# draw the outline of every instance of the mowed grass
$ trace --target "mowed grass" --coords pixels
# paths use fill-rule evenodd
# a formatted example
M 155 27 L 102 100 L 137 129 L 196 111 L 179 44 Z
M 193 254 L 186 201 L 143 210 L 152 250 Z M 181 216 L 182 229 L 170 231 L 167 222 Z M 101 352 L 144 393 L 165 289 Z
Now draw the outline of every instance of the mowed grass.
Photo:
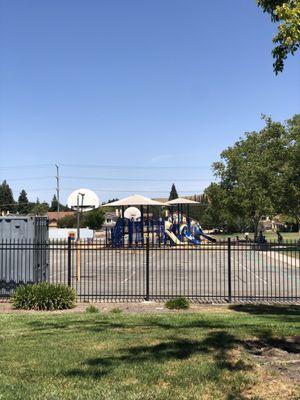
M 285 337 L 298 334 L 300 329 L 300 312 L 298 307 L 291 307 L 283 310 L 276 308 L 236 307 L 236 311 L 221 310 L 199 313 L 176 312 L 167 314 L 143 315 L 112 313 L 74 313 L 56 314 L 46 313 L 24 314 L 0 314 L 0 399 L 41 399 L 45 400 L 64 399 L 100 399 L 119 400 L 188 399 L 223 400 L 244 399 L 244 393 L 256 385 L 258 377 L 245 351 L 240 351 L 243 341 L 253 338 Z
M 210 235 L 216 238 L 218 240 L 223 240 L 228 238 L 229 237 L 235 240 L 237 236 L 242 240 L 245 239 L 245 233 L 237 232 L 236 233 L 228 234 L 222 234 Z M 300 237 L 298 232 L 281 232 L 284 241 L 289 241 L 294 242 L 298 241 Z M 278 238 L 276 233 L 275 232 L 271 232 L 267 231 L 269 232 L 263 232 L 263 234 L 266 238 L 267 241 L 273 241 L 277 242 Z M 249 237 L 252 241 L 254 238 L 254 233 L 249 232 Z

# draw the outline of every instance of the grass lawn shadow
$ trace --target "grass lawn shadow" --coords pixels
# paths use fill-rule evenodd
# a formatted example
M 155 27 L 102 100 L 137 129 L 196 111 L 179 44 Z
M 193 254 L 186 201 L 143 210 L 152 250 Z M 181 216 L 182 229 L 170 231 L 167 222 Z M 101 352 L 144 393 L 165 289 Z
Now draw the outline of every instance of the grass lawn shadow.
M 219 331 L 217 332 L 210 332 L 206 338 L 201 341 L 181 338 L 171 338 L 158 344 L 129 347 L 118 349 L 115 354 L 110 356 L 91 358 L 84 361 L 81 368 L 72 369 L 65 374 L 68 376 L 76 376 L 94 378 L 98 379 L 107 374 L 122 364 L 127 365 L 136 364 L 157 363 L 161 364 L 170 360 L 177 360 L 179 361 L 186 360 L 198 354 L 202 354 L 211 355 L 213 362 L 215 366 L 213 375 L 210 379 L 216 379 L 216 374 L 220 373 L 224 370 L 232 371 L 245 370 L 250 367 L 239 361 L 237 362 L 231 358 L 230 351 L 240 344 L 240 340 L 225 331 Z
M 255 305 L 250 304 L 244 305 L 235 304 L 229 306 L 230 309 L 239 312 L 243 312 L 256 315 L 263 315 L 267 314 L 274 315 L 281 315 L 289 317 L 290 316 L 296 316 L 300 317 L 300 305 L 273 305 L 259 304 Z

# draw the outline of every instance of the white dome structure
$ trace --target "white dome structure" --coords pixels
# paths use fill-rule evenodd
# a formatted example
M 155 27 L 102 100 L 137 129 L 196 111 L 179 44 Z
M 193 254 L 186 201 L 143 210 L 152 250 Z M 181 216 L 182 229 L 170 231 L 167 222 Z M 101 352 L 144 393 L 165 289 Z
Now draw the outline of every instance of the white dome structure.
M 100 202 L 99 198 L 96 193 L 91 190 L 83 188 L 82 189 L 78 189 L 72 192 L 68 198 L 68 200 L 67 204 L 70 209 L 77 210 L 78 205 L 79 203 L 79 210 L 83 212 L 92 210 L 99 207 L 101 203 Z

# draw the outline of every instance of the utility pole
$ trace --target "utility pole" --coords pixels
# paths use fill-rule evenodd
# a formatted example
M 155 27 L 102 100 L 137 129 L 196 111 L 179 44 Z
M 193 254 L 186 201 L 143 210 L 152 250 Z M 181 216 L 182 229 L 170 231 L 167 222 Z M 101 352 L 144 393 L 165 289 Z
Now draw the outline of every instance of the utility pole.
M 60 216 L 60 183 L 59 170 L 59 166 L 56 164 L 55 163 L 56 169 L 56 186 L 57 208 L 57 221 L 59 220 Z

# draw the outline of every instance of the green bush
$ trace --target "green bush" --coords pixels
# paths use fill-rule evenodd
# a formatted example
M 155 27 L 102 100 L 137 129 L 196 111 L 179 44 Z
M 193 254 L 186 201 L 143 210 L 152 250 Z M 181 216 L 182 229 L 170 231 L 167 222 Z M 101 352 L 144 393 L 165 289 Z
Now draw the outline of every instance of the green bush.
M 16 290 L 11 301 L 14 307 L 18 309 L 49 310 L 59 310 L 72 308 L 75 306 L 76 298 L 76 292 L 71 288 L 62 284 L 51 284 L 47 282 L 42 282 L 37 284 L 20 286 Z
M 188 309 L 190 306 L 189 300 L 184 297 L 179 297 L 177 298 L 171 299 L 166 302 L 165 304 L 166 308 L 171 309 Z
M 91 304 L 88 306 L 87 307 L 85 311 L 87 312 L 85 313 L 99 313 L 99 309 L 95 306 Z
M 111 309 L 111 311 L 110 312 L 114 314 L 121 314 L 122 313 L 122 309 L 118 307 Z

